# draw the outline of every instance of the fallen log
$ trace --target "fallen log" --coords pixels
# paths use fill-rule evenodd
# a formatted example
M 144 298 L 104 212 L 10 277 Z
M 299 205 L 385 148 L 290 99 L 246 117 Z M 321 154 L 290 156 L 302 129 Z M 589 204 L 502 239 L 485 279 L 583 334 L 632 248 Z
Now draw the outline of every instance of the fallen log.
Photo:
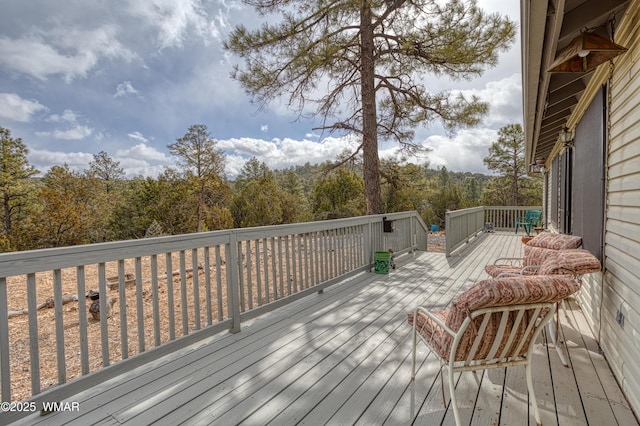
M 56 305 L 54 299 L 51 298 L 46 300 L 46 301 L 42 303 L 37 305 L 36 309 L 41 310 L 47 308 L 52 308 Z M 28 309 L 24 309 L 22 310 L 12 311 L 8 311 L 8 318 L 11 318 L 28 314 Z M 62 305 L 64 305 L 74 301 L 77 301 L 78 299 L 77 295 L 63 295 L 62 300 Z

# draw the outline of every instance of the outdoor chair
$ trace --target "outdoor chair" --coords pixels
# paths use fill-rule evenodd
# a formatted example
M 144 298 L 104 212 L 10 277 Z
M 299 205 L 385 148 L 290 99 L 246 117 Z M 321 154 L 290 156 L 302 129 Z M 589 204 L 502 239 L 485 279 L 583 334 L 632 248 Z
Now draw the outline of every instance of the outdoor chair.
M 527 235 L 531 235 L 531 230 L 537 227 L 541 217 L 543 211 L 537 210 L 530 210 L 526 212 L 525 217 L 520 217 L 516 219 L 515 229 L 515 233 L 517 234 L 520 226 L 522 226 L 526 232 Z
M 536 274 L 535 269 L 541 265 L 548 256 L 557 254 L 557 250 L 579 248 L 582 244 L 582 238 L 578 236 L 544 232 L 536 236 L 526 243 L 524 250 L 524 256 L 521 258 L 498 258 L 493 264 L 485 265 L 485 270 L 489 276 L 494 278 L 504 274 Z
M 416 349 L 419 341 L 425 343 L 440 360 L 440 375 L 443 367 L 447 369 L 451 404 L 457 426 L 461 424 L 455 391 L 454 372 L 473 371 L 519 365 L 525 365 L 528 391 L 536 422 L 540 425 L 540 416 L 533 387 L 532 374 L 532 354 L 537 337 L 553 316 L 558 302 L 579 290 L 579 284 L 570 276 L 555 275 L 551 276 L 538 275 L 491 279 L 478 282 L 455 298 L 450 309 L 432 312 L 420 306 L 408 315 L 408 323 L 413 326 L 412 370 L 411 381 L 416 379 Z
M 525 247 L 525 257 L 529 263 L 538 263 L 538 265 L 530 264 L 519 269 L 508 265 L 488 265 L 484 268 L 489 274 L 499 278 L 512 276 L 533 275 L 553 275 L 562 274 L 571 276 L 579 285 L 581 281 L 581 276 L 601 270 L 601 263 L 595 256 L 586 250 L 580 249 L 565 249 L 557 250 L 538 247 Z M 549 336 L 563 365 L 568 368 L 568 362 L 563 349 L 558 343 L 558 330 L 559 317 L 555 322 L 549 324 Z M 559 304 L 567 317 L 568 317 L 564 303 L 562 299 Z M 535 254 L 527 256 L 528 250 Z

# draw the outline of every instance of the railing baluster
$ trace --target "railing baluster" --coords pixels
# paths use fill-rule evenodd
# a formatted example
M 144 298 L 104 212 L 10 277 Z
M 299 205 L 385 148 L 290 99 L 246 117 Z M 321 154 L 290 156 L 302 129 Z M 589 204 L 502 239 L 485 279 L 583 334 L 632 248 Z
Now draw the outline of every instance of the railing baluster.
M 158 272 L 157 255 L 151 255 L 151 264 L 152 306 L 153 311 L 154 333 L 154 344 L 157 348 L 161 343 L 160 320 L 159 292 L 158 277 Z
M 258 302 L 258 306 L 261 306 L 263 304 L 262 295 L 262 282 L 261 278 L 260 257 L 260 239 L 255 239 L 255 253 L 256 285 Z
M 53 272 L 54 307 L 55 328 L 56 340 L 57 373 L 58 375 L 58 384 L 62 384 L 66 382 L 66 368 L 65 345 L 64 331 L 63 314 L 62 281 L 62 271 L 56 268 Z
M 239 251 L 237 235 L 231 232 L 229 245 L 225 249 L 225 253 L 227 257 L 227 266 L 226 270 L 227 274 L 226 278 L 227 286 L 227 294 L 229 309 L 229 315 L 232 321 L 230 332 L 235 333 L 240 332 L 241 327 L 240 322 L 240 313 L 238 296 L 239 290 L 237 286 L 238 280 L 237 274 L 240 268 L 240 265 L 238 257 Z
M 305 233 L 303 241 L 304 249 L 303 256 L 305 264 L 305 288 L 309 288 L 315 285 L 314 273 L 313 264 L 313 255 L 315 250 L 313 248 L 313 235 L 309 233 Z
M 135 269 L 136 291 L 136 302 L 137 326 L 139 353 L 145 352 L 145 335 L 144 312 L 142 281 L 142 262 L 141 257 L 135 257 Z
M 292 272 L 293 288 L 293 292 L 296 293 L 304 288 L 302 285 L 302 254 L 300 248 L 300 240 L 303 236 L 299 234 L 291 236 L 291 260 L 293 264 Z M 298 282 L 298 271 L 300 271 L 300 279 Z
M 210 257 L 210 247 L 204 247 L 204 251 L 203 255 L 204 261 L 205 290 L 206 313 L 207 321 L 207 325 L 212 325 L 213 323 L 212 313 L 213 307 L 212 308 L 211 287 L 211 280 Z
M 238 264 L 237 267 L 237 280 L 240 312 L 246 312 L 245 291 L 244 276 L 245 272 L 243 266 L 243 261 L 242 242 L 238 241 L 237 247 L 235 249 L 237 253 Z
M 175 340 L 175 333 L 176 329 L 175 324 L 175 315 L 174 292 L 173 278 L 172 255 L 171 251 L 165 254 L 166 273 L 167 299 L 168 316 L 169 328 L 169 338 L 171 341 Z
M 40 393 L 40 373 L 39 350 L 38 320 L 37 319 L 37 298 L 36 277 L 35 273 L 27 274 L 27 300 L 28 318 L 30 342 L 30 364 L 31 378 L 32 394 L 36 394 Z
M 266 303 L 269 303 L 271 300 L 270 288 L 269 283 L 270 282 L 269 275 L 269 268 L 268 247 L 267 240 L 265 237 L 263 240 L 263 258 L 265 286 L 265 291 Z
M 292 255 L 295 259 L 295 251 L 290 250 L 290 237 L 285 235 L 285 253 L 286 269 L 286 273 L 285 277 L 287 284 L 288 296 L 298 291 L 293 289 L 293 285 L 296 285 L 295 282 L 296 281 L 292 282 L 292 269 L 291 265 L 292 261 Z M 295 271 L 295 266 L 294 264 L 293 271 Z
M 201 309 L 200 308 L 199 268 L 198 255 L 198 249 L 192 249 L 191 254 L 192 261 L 191 262 L 193 273 L 192 272 L 193 294 L 193 301 L 194 314 L 195 330 L 199 330 L 201 328 L 200 313 Z
M 121 349 L 122 359 L 128 359 L 128 341 L 127 318 L 127 308 L 125 272 L 125 267 L 124 260 L 120 259 L 118 262 L 118 294 L 119 299 L 118 303 L 119 307 L 120 328 L 121 340 Z
M 183 336 L 189 335 L 188 318 L 188 302 L 186 274 L 186 258 L 185 251 L 181 250 L 179 253 L 180 271 L 180 287 L 182 315 L 182 320 Z
M 7 282 L 5 277 L 0 277 L 0 382 L 1 402 L 11 402 L 11 376 L 9 342 L 8 308 L 7 287 Z
M 106 267 L 104 262 L 98 263 L 98 276 L 99 292 L 100 324 L 103 367 L 110 365 L 109 344 L 108 326 L 107 303 L 108 302 L 106 280 Z
M 278 253 L 277 251 L 278 259 L 278 267 L 280 296 L 281 298 L 286 296 L 284 288 L 284 280 L 283 267 L 284 259 L 282 247 L 282 235 L 277 238 L 277 243 Z
M 219 245 L 215 247 L 215 251 L 216 281 L 217 305 L 218 309 L 218 321 L 222 321 L 224 319 L 223 302 L 222 279 L 221 250 Z
M 253 275 L 252 269 L 251 246 L 251 240 L 246 240 L 245 245 L 246 272 L 247 278 L 247 290 L 248 308 L 253 310 L 253 292 L 252 273 Z
M 273 299 L 275 300 L 279 299 L 279 295 L 277 285 L 277 279 L 276 260 L 276 256 L 275 241 L 274 237 L 270 238 L 271 254 L 272 277 L 273 293 Z

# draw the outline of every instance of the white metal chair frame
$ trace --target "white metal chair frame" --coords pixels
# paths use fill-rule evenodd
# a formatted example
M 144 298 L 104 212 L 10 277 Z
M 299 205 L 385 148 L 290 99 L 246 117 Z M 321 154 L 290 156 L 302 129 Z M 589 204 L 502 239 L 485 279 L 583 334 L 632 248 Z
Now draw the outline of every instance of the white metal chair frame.
M 412 371 L 411 381 L 415 380 L 416 372 L 416 349 L 419 337 L 429 348 L 433 349 L 432 345 L 424 337 L 417 328 L 418 313 L 421 312 L 453 338 L 447 361 L 440 357 L 441 369 L 447 366 L 450 395 L 456 424 L 460 426 L 461 422 L 455 393 L 454 378 L 454 372 L 472 371 L 518 365 L 524 365 L 526 369 L 526 377 L 528 390 L 533 407 L 536 424 L 541 425 L 540 415 L 535 396 L 533 385 L 531 360 L 535 343 L 539 335 L 555 313 L 556 305 L 552 303 L 536 303 L 478 309 L 470 313 L 465 319 L 457 332 L 453 331 L 436 316 L 422 307 L 417 308 L 414 313 L 413 328 Z M 464 361 L 456 361 L 456 355 L 460 341 L 467 330 L 473 324 L 473 319 L 483 316 L 481 323 L 468 355 Z M 493 338 L 493 344 L 487 356 L 480 359 L 475 359 L 480 342 L 489 337 Z M 496 336 L 486 336 L 485 331 L 492 315 L 499 315 L 499 325 Z M 517 332 L 523 322 L 526 326 L 525 331 L 519 341 L 514 341 L 517 337 Z M 531 336 L 525 356 L 518 356 L 529 336 Z M 508 332 L 507 340 L 503 350 L 498 354 L 500 344 Z M 513 324 L 509 324 L 510 313 L 515 313 Z

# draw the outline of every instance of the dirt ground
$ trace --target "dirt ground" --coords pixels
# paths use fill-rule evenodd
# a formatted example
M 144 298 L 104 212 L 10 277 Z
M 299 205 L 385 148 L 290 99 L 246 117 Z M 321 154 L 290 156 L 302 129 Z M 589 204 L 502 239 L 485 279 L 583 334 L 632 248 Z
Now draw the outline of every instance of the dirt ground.
M 440 231 L 435 233 L 429 232 L 427 242 L 428 246 L 427 251 L 432 252 L 446 252 L 446 235 L 445 231 Z

